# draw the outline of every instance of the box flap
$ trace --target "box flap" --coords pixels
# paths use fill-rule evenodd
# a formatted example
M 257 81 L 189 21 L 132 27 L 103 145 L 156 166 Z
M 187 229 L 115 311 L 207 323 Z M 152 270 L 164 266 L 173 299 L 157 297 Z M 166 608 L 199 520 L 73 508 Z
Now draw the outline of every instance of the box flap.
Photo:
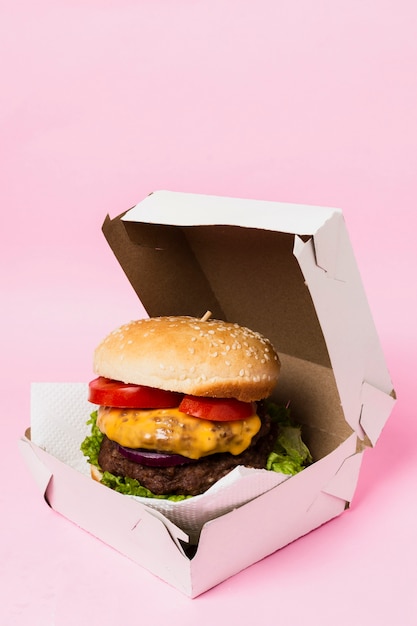
M 341 241 L 343 236 L 344 222 L 340 213 L 334 213 L 316 232 L 313 239 L 315 258 L 317 266 L 324 270 L 328 278 L 345 281 L 349 278 L 349 272 L 346 266 L 346 259 Z
M 48 481 L 45 498 L 53 509 L 117 550 L 190 597 L 195 597 L 234 574 L 343 512 L 346 504 L 342 492 L 336 496 L 323 491 L 343 465 L 344 459 L 353 456 L 356 436 L 352 436 L 321 461 L 248 503 L 205 524 L 196 552 L 191 558 L 185 555 L 182 544 L 185 537 L 178 528 L 163 516 L 132 499 L 100 485 L 23 437 L 20 446 L 33 465 L 42 466 L 52 478 Z
M 341 466 L 330 481 L 323 490 L 324 492 L 337 497 L 343 499 L 348 503 L 352 501 L 356 487 L 363 458 L 363 449 L 361 452 L 357 452 L 351 456 L 347 457 L 343 462 Z
M 352 436 L 324 459 L 242 507 L 207 523 L 203 528 L 197 553 L 191 562 L 193 583 L 192 595 L 197 595 L 226 577 L 234 574 L 340 514 L 345 510 L 346 503 L 343 497 L 337 497 L 324 492 L 323 488 L 339 471 L 345 458 L 353 455 L 356 445 L 356 437 Z M 221 571 L 212 566 L 207 568 L 207 563 L 222 563 Z
M 20 447 L 35 476 L 49 476 L 50 480 L 45 486 L 44 498 L 53 509 L 142 566 L 189 596 L 191 592 L 190 565 L 182 547 L 182 541 L 186 542 L 188 538 L 185 533 L 156 511 L 153 511 L 131 498 L 118 493 L 92 480 L 37 446 L 25 437 L 20 441 Z
M 33 448 L 30 443 L 30 429 L 28 429 L 27 434 L 18 441 L 19 450 L 34 478 L 42 495 L 45 495 L 48 485 L 52 477 L 52 473 L 50 469 L 40 461 Z
M 312 239 L 305 242 L 296 237 L 294 250 L 313 300 L 325 339 L 346 420 L 353 430 L 363 439 L 365 434 L 371 442 L 375 437 L 371 431 L 379 431 L 389 414 L 387 406 L 392 408 L 393 388 L 358 270 L 342 215 L 335 215 L 324 224 Z M 377 419 L 377 426 L 372 423 L 371 412 L 367 413 L 368 418 L 361 418 L 363 411 L 363 387 L 364 381 L 379 390 L 381 396 L 385 394 L 384 409 Z M 326 244 L 334 238 L 338 239 L 337 251 Z M 370 404 L 376 399 L 376 394 L 366 394 Z M 377 411 L 382 402 L 379 397 Z M 316 263 L 319 258 L 321 266 Z
M 362 406 L 360 416 L 360 425 L 374 447 L 392 410 L 396 400 L 395 393 L 388 395 L 372 385 L 364 381 L 362 388 L 361 398 Z

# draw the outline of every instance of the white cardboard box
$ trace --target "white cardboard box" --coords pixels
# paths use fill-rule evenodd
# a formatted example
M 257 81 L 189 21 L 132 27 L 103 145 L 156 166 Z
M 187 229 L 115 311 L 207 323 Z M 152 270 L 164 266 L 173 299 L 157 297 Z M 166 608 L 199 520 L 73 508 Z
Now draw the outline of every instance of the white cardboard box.
M 84 434 L 88 403 L 84 401 L 85 383 L 70 387 L 57 384 L 34 388 L 38 416 L 48 424 L 48 415 L 57 412 L 54 399 L 58 387 L 63 421 L 67 410 L 82 425 L 71 423 L 72 444 L 77 458 L 73 463 L 59 447 L 49 449 L 41 434 L 27 432 L 19 444 L 49 506 L 192 598 L 345 511 L 355 491 L 364 449 L 375 445 L 395 402 L 395 395 L 362 285 L 341 211 L 336 209 L 160 191 L 151 194 L 131 210 L 114 219 L 107 218 L 103 226 L 104 234 L 149 315 L 202 315 L 210 309 L 214 317 L 236 322 L 264 333 L 279 350 L 283 370 L 274 396 L 278 402 L 291 402 L 293 418 L 303 426 L 303 435 L 316 461 L 309 468 L 203 525 L 197 544 L 190 548 L 188 534 L 177 524 L 149 506 L 93 482 L 83 471 L 84 457 L 77 451 Z

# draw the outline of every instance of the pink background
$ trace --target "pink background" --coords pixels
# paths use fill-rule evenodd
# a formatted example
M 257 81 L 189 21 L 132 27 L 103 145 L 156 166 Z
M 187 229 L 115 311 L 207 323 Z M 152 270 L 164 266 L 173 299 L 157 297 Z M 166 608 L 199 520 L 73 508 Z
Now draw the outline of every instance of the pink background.
M 417 12 L 415 0 L 199 0 L 37 0 L 2 2 L 0 25 L 1 101 L 1 305 L 2 433 L 0 512 L 0 623 L 11 625 L 133 624 L 147 622 L 210 625 L 217 621 L 249 624 L 264 619 L 278 623 L 411 625 L 417 623 L 416 584 L 417 472 L 414 361 L 416 349 L 416 268 Z M 87 381 L 92 377 L 91 356 L 96 343 L 113 327 L 142 313 L 140 306 L 99 230 L 106 213 L 115 216 L 157 188 L 342 207 L 399 400 L 375 450 L 367 452 L 353 506 L 346 514 L 192 601 L 48 509 L 17 451 L 17 441 L 29 424 L 29 386 L 31 381 Z

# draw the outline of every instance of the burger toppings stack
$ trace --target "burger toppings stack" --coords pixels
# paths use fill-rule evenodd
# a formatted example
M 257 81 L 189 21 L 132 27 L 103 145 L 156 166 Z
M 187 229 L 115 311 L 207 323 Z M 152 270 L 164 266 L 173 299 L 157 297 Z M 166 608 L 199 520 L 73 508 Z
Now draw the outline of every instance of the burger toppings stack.
M 269 341 L 262 335 L 237 324 L 210 319 L 208 314 L 202 319 L 187 316 L 150 318 L 131 322 L 113 331 L 97 348 L 94 355 L 94 370 L 98 377 L 89 383 L 89 402 L 99 406 L 91 419 L 93 434 L 82 443 L 82 450 L 89 459 L 92 477 L 123 492 L 154 497 L 185 497 L 201 493 L 238 465 L 264 469 L 277 441 L 278 427 L 265 409 L 263 400 L 271 394 L 278 380 L 280 363 L 277 353 Z

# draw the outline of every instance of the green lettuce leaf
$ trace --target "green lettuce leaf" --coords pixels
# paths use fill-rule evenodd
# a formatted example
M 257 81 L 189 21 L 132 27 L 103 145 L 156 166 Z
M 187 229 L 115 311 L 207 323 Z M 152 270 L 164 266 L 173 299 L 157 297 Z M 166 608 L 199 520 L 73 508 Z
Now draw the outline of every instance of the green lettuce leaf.
M 86 457 L 89 463 L 100 469 L 98 461 L 98 457 L 102 441 L 104 437 L 97 425 L 97 420 L 98 412 L 94 411 L 90 416 L 90 419 L 85 423 L 91 426 L 91 434 L 85 438 L 80 447 L 81 450 Z
M 188 498 L 191 496 L 177 495 L 154 495 L 151 491 L 140 484 L 136 479 L 125 477 L 115 476 L 109 472 L 105 471 L 102 476 L 101 483 L 114 490 L 124 494 L 136 496 L 160 499 L 167 499 L 173 501 L 180 501 Z
M 292 422 L 289 408 L 271 403 L 267 407 L 267 411 L 271 417 L 271 419 L 279 424 L 279 433 L 273 450 L 270 454 L 267 460 L 266 469 L 277 472 L 293 475 L 298 473 L 311 463 L 313 460 L 309 450 L 302 439 L 300 427 L 293 424 Z

